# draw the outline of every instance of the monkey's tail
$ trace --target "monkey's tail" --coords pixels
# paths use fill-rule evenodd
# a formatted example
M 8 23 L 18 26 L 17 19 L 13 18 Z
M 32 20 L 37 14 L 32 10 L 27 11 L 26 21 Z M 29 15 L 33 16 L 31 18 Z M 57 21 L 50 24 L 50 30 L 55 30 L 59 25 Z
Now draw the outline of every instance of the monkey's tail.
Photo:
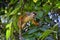
M 20 28 L 19 30 L 19 40 L 23 40 L 22 34 L 22 30 Z
M 21 20 L 18 21 L 19 33 L 19 40 L 23 40 L 22 33 L 22 29 L 21 24 L 22 26 L 21 21 Z

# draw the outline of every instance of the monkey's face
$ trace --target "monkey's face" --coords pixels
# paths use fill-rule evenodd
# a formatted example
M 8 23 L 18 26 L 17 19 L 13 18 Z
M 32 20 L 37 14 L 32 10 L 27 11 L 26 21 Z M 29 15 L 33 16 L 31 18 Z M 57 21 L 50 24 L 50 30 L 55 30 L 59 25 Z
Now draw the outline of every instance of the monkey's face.
M 30 16 L 34 18 L 36 17 L 36 13 L 35 12 L 31 12 Z

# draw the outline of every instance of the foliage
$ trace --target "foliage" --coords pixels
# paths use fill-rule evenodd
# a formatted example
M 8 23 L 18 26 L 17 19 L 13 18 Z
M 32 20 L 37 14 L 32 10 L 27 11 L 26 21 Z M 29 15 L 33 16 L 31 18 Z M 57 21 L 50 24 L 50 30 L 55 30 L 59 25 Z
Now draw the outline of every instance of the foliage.
M 46 37 L 47 39 L 47 37 L 52 35 L 53 39 L 56 40 L 57 38 L 56 39 L 57 35 L 56 37 L 58 28 L 56 24 L 54 24 L 54 22 L 49 18 L 48 13 L 48 11 L 49 13 L 51 9 L 60 9 L 60 1 L 58 0 L 0 0 L 0 22 L 1 24 L 0 25 L 2 24 L 6 25 L 1 27 L 0 26 L 1 29 L 1 33 L 2 35 L 2 31 L 3 29 L 3 34 L 7 34 L 5 35 L 4 35 L 6 39 L 7 40 L 11 39 L 9 40 L 16 40 L 14 39 L 18 40 L 19 38 L 18 39 L 19 34 L 18 36 L 18 30 L 19 32 L 17 24 L 19 15 L 22 15 L 26 12 L 33 12 L 33 11 L 37 12 L 37 14 L 36 18 L 40 19 L 39 20 L 40 26 L 37 26 L 37 27 L 31 23 L 31 24 L 28 31 L 26 32 L 21 33 L 23 34 L 23 36 L 24 40 L 45 40 Z M 56 25 L 56 26 L 55 27 L 55 25 Z M 4 40 L 5 40 L 5 39 L 4 38 Z

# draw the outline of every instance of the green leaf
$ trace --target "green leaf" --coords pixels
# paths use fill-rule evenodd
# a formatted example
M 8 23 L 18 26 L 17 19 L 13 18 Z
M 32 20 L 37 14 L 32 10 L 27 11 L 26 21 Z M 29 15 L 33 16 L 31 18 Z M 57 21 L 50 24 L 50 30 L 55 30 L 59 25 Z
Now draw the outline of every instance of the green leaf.
M 43 10 L 47 13 L 46 14 L 50 11 L 51 6 L 47 4 L 44 4 L 43 6 Z
M 13 10 L 10 14 L 11 15 L 15 14 L 19 11 L 20 7 L 19 5 L 18 7 Z
M 29 34 L 33 33 L 37 31 L 36 29 L 29 30 L 29 31 L 28 35 Z
M 44 38 L 45 38 L 54 31 L 54 30 L 58 24 L 59 23 L 55 24 L 52 28 L 45 31 L 39 38 L 39 39 L 44 40 Z
M 8 40 L 11 35 L 11 28 L 12 22 L 10 22 L 10 23 L 6 25 L 6 30 L 7 28 L 6 33 L 6 40 Z
M 34 4 L 35 3 L 39 0 L 33 0 Z
M 36 17 L 40 19 L 41 18 L 43 17 L 43 11 L 40 11 L 38 12 Z
M 31 34 L 39 30 L 40 29 L 35 28 L 30 30 L 29 29 L 28 34 Z
M 33 37 L 29 38 L 25 38 L 25 40 L 35 40 L 35 38 Z
M 14 14 L 18 13 L 18 12 L 21 8 L 23 1 L 24 0 L 20 0 L 19 4 L 15 7 L 15 8 L 10 14 L 10 15 L 14 15 Z
M 38 38 L 42 40 L 45 38 L 51 33 L 52 33 L 53 30 L 47 30 Z
M 41 36 L 41 33 L 40 32 L 36 32 L 35 34 L 34 32 L 35 37 L 37 37 Z
M 18 0 L 10 0 L 9 6 L 10 5 L 16 3 Z
M 13 17 L 14 19 L 13 23 L 14 29 L 18 31 L 17 22 L 17 17 L 15 16 Z
M 60 9 L 60 1 L 56 3 L 56 7 Z

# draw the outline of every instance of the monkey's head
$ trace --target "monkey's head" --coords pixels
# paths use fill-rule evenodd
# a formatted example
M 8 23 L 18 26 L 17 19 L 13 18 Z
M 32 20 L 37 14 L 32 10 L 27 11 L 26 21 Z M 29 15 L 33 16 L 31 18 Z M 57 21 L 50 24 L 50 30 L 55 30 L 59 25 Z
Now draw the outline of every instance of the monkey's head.
M 34 18 L 35 16 L 36 18 L 37 13 L 36 12 L 32 12 L 31 11 L 30 16 Z

